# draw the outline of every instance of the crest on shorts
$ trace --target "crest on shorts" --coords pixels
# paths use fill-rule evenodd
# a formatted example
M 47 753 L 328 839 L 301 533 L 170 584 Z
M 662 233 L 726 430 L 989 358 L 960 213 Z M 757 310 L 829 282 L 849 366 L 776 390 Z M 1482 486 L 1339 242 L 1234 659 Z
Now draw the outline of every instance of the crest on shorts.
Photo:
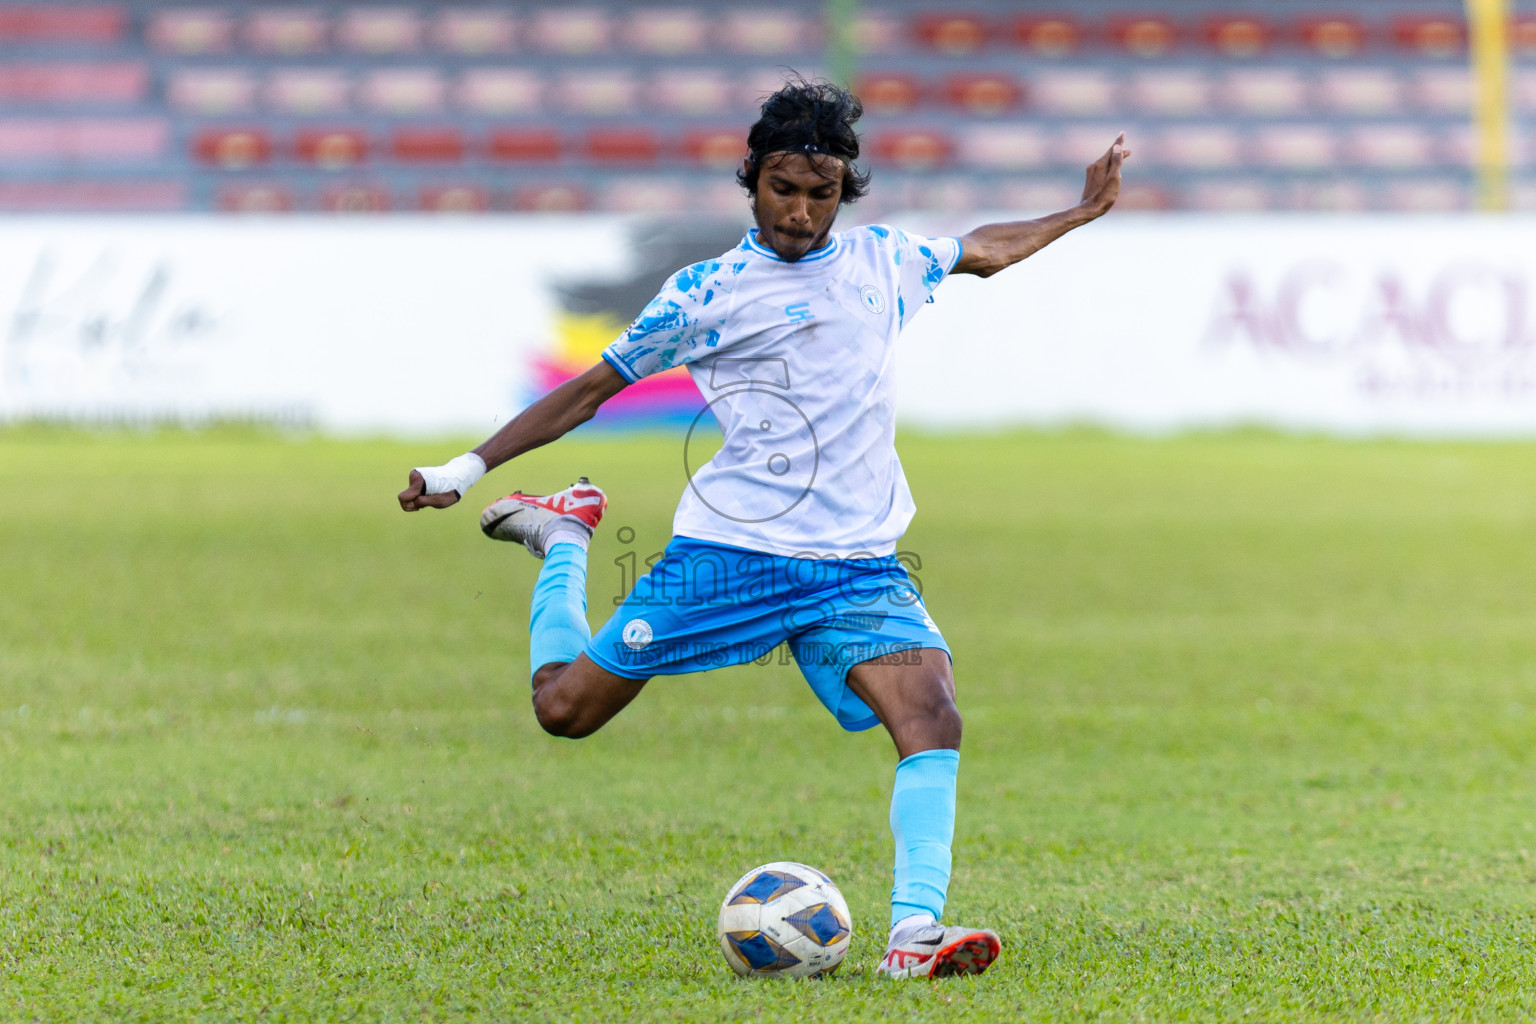
M 650 644 L 653 638 L 653 630 L 649 623 L 642 618 L 635 618 L 626 623 L 621 634 L 624 643 L 630 650 L 640 651 Z

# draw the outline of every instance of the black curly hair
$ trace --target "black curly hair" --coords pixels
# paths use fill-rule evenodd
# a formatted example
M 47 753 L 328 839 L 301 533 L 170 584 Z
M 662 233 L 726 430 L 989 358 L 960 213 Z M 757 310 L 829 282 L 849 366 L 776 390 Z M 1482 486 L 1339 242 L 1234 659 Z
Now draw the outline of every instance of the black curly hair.
M 870 173 L 860 171 L 853 165 L 860 152 L 859 138 L 853 126 L 863 115 L 863 105 L 851 92 L 826 81 L 809 81 L 793 73 L 784 87 L 771 95 L 762 104 L 760 117 L 749 131 L 747 163 L 737 174 L 738 183 L 755 197 L 763 163 L 772 155 L 782 153 L 820 154 L 839 158 L 845 167 L 839 201 L 844 204 L 853 203 L 868 192 Z

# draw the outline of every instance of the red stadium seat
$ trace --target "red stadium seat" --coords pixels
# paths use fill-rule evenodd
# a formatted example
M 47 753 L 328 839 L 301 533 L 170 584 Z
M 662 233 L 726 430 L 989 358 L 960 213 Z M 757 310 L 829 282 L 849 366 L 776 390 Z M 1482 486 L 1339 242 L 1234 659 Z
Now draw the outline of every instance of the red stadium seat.
M 514 194 L 512 200 L 513 208 L 524 211 L 560 213 L 581 211 L 589 208 L 589 198 L 583 190 L 568 184 L 548 184 L 519 188 Z
M 808 16 L 763 5 L 750 8 L 736 8 L 722 15 L 716 33 L 720 45 L 730 52 L 768 56 L 791 54 L 818 54 L 823 43 L 820 25 Z
M 1403 168 L 1427 167 L 1434 165 L 1437 149 L 1434 139 L 1423 129 L 1413 123 L 1397 124 L 1368 124 L 1358 126 L 1351 130 L 1347 145 L 1348 158 L 1353 164 L 1372 167 Z
M 1114 17 L 1109 23 L 1109 35 L 1119 47 L 1134 55 L 1147 58 L 1162 57 L 1173 51 L 1180 41 L 1179 27 L 1171 19 L 1157 15 Z
M 559 160 L 562 152 L 562 144 L 559 134 L 553 130 L 531 129 L 518 130 L 506 129 L 492 132 L 487 142 L 486 155 L 493 160 L 520 163 L 539 163 Z
M 284 55 L 299 55 L 321 53 L 327 48 L 327 24 L 322 15 L 311 10 L 290 8 L 255 9 L 248 15 L 244 33 L 247 44 L 257 52 Z
M 919 105 L 923 90 L 916 76 L 901 73 L 873 72 L 861 76 L 855 84 L 854 89 L 869 114 L 901 114 L 910 112 Z
M 350 107 L 352 87 L 346 72 L 331 68 L 312 68 L 308 69 L 280 69 L 273 72 L 264 92 L 267 104 L 276 111 L 303 116 L 310 116 L 343 113 Z
M 419 68 L 393 68 L 377 69 L 364 74 L 357 95 L 365 107 L 379 112 L 398 116 L 419 115 L 439 112 L 443 107 L 448 88 L 441 74 L 436 68 L 423 67 Z
M 683 145 L 684 151 L 690 159 L 705 166 L 728 170 L 739 168 L 747 152 L 746 131 L 739 128 L 727 128 L 713 131 L 693 131 L 684 137 Z
M 1165 116 L 1189 116 L 1203 113 L 1211 109 L 1213 102 L 1213 87 L 1209 76 L 1204 70 L 1155 68 L 1133 73 L 1124 91 L 1127 103 L 1145 112 Z
M 238 170 L 268 162 L 272 154 L 272 141 L 263 129 L 224 128 L 206 130 L 199 133 L 194 140 L 194 152 L 200 161 L 227 169 Z
M 1041 130 L 1028 124 L 972 126 L 962 130 L 957 140 L 957 159 L 962 164 L 979 169 L 1014 170 L 1044 167 L 1051 163 L 1051 148 Z
M 531 42 L 546 52 L 569 55 L 593 54 L 607 51 L 611 44 L 612 26 L 608 15 L 601 11 L 574 8 L 538 7 L 528 28 L 528 36 Z
M 1224 57 L 1242 59 L 1259 56 L 1269 48 L 1275 36 L 1275 27 L 1261 16 L 1253 15 L 1232 15 L 1207 18 L 1202 25 L 1202 33 L 1207 44 Z
M 1391 68 L 1363 67 L 1341 67 L 1322 71 L 1317 76 L 1316 93 L 1320 106 L 1334 113 L 1361 116 L 1380 116 L 1393 114 L 1402 108 L 1405 92 L 1401 77 Z
M 604 70 L 585 72 L 571 71 L 560 76 L 553 91 L 556 100 L 562 109 L 582 115 L 603 117 L 637 113 L 640 102 L 640 84 L 636 74 L 626 70 Z
M 1058 13 L 1054 14 L 1029 14 L 1016 19 L 1013 25 L 1013 36 L 1022 47 L 1039 56 L 1052 57 L 1063 57 L 1078 51 L 1089 36 L 1086 26 L 1070 14 Z
M 378 55 L 412 53 L 420 48 L 423 34 L 423 25 L 418 15 L 410 9 L 393 7 L 352 7 L 343 14 L 336 28 L 336 36 L 341 45 L 351 51 Z
M 425 162 L 440 163 L 461 162 L 466 155 L 466 144 L 463 136 L 457 128 L 447 127 L 432 128 L 398 128 L 391 137 L 390 154 L 396 161 L 416 163 Z
M 60 3 L 56 4 L 12 5 L 0 6 L 0 43 L 66 43 L 113 44 L 123 40 L 127 25 L 127 11 L 118 5 L 84 5 Z
M 709 24 L 699 9 L 684 7 L 642 8 L 629 13 L 618 33 L 618 38 L 626 49 L 636 52 L 660 56 L 673 56 L 701 53 L 707 51 L 709 39 Z
M 937 131 L 908 130 L 883 132 L 874 137 L 871 152 L 876 160 L 908 170 L 927 170 L 945 165 L 952 157 L 955 147 L 953 141 L 946 135 Z
M 463 72 L 453 92 L 454 102 L 459 108 L 470 112 L 495 116 L 535 113 L 543 109 L 545 88 L 542 78 L 534 71 L 518 68 L 474 68 Z
M 1340 147 L 1336 133 L 1329 127 L 1308 125 L 1290 125 L 1261 128 L 1256 134 L 1254 149 L 1259 163 L 1272 167 L 1290 169 L 1323 169 L 1334 165 L 1337 161 Z
M 1511 17 L 1508 29 L 1508 39 L 1511 52 L 1520 57 L 1527 58 L 1536 57 L 1536 12 L 1525 14 L 1516 14 Z
M 660 144 L 656 136 L 647 129 L 595 129 L 586 133 L 581 142 L 580 153 L 593 161 L 608 163 L 645 164 L 656 162 L 660 155 Z
M 148 71 L 145 65 L 137 62 L 105 63 L 8 63 L 0 64 L 0 102 L 15 104 L 38 104 L 54 106 L 81 104 L 118 104 L 139 102 L 147 95 Z
M 1027 82 L 1031 106 L 1043 112 L 1076 116 L 1106 114 L 1118 109 L 1117 80 L 1109 73 L 1095 68 L 1054 68 L 1037 73 Z
M 730 109 L 734 103 L 732 81 L 727 73 L 719 70 L 691 69 L 669 69 L 656 72 L 645 89 L 646 100 L 663 111 L 691 115 L 718 115 Z
M 1353 57 L 1362 51 L 1367 41 L 1366 29 L 1358 19 L 1347 15 L 1331 15 L 1302 18 L 1298 26 L 1301 40 L 1305 46 L 1317 55 L 1337 59 Z
M 272 184 L 241 184 L 226 186 L 220 189 L 216 201 L 217 209 L 231 213 L 271 213 L 292 211 L 295 207 L 294 196 L 286 186 Z
M 490 207 L 490 193 L 482 187 L 470 185 L 431 187 L 422 189 L 418 197 L 420 210 L 444 213 L 471 213 L 488 211 Z
M 993 117 L 1014 111 L 1022 104 L 1024 93 L 1021 84 L 1009 74 L 961 74 L 948 76 L 943 83 L 942 94 L 947 103 L 974 116 Z
M 919 17 L 914 25 L 916 37 L 923 45 L 950 56 L 963 56 L 976 53 L 986 46 L 994 31 L 988 20 L 979 13 L 935 13 Z
M 430 32 L 431 41 L 435 47 L 447 52 L 470 56 L 507 53 L 513 50 L 516 37 L 515 20 L 505 11 L 492 8 L 470 8 L 443 10 L 436 16 Z
M 1465 53 L 1467 42 L 1465 22 L 1458 17 L 1433 17 L 1412 16 L 1396 18 L 1392 24 L 1392 39 L 1399 47 L 1425 57 L 1440 58 L 1456 57 Z
M 0 183 L 0 210 L 11 212 L 167 212 L 184 210 L 187 206 L 187 188 L 181 181 L 51 181 L 9 181 Z
M 321 210 L 337 213 L 372 213 L 387 212 L 391 207 L 388 191 L 376 186 L 358 185 L 345 185 L 328 188 L 321 194 Z
M 1224 75 L 1217 88 L 1217 95 L 1228 109 L 1250 116 L 1292 116 L 1303 113 L 1308 109 L 1310 100 L 1307 80 L 1297 70 L 1289 68 L 1253 68 L 1234 70 Z
M 340 169 L 363 162 L 367 159 L 369 148 L 366 137 L 359 131 L 343 129 L 328 130 L 307 130 L 299 132 L 295 141 L 295 153 L 301 160 L 315 164 L 325 169 Z
M 234 19 L 226 11 L 205 8 L 185 9 L 171 9 L 157 10 L 150 17 L 146 27 L 146 37 L 152 47 L 161 51 L 187 55 L 224 53 L 231 49 L 234 36 Z
M 165 87 L 166 97 L 172 108 L 184 113 L 211 116 L 245 113 L 255 109 L 256 81 L 251 73 L 243 69 L 180 69 L 170 72 Z

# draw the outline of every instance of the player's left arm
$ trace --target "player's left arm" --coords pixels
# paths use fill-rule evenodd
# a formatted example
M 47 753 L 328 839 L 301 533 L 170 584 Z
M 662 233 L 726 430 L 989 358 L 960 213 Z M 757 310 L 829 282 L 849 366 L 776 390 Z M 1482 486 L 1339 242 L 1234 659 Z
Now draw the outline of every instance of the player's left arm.
M 1121 163 L 1131 155 L 1122 132 L 1104 155 L 1087 167 L 1083 199 L 1074 207 L 1033 220 L 985 225 L 962 237 L 962 255 L 952 272 L 988 277 L 1027 258 L 1061 236 L 1102 216 L 1114 205 L 1121 190 Z

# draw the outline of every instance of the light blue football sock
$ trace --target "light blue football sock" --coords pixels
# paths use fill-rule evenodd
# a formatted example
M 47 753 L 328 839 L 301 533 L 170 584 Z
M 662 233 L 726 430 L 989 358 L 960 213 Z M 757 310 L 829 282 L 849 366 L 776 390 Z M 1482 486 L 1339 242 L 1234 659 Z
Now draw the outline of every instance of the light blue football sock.
M 592 634 L 586 618 L 587 604 L 586 589 L 587 551 L 580 543 L 554 543 L 548 550 L 532 595 L 530 625 L 531 675 L 544 665 L 553 662 L 571 662 L 583 651 Z
M 898 762 L 891 804 L 890 823 L 895 842 L 891 920 L 893 925 L 913 915 L 929 914 L 936 920 L 942 916 L 952 864 L 951 847 L 954 829 L 959 752 L 950 748 L 921 751 Z

